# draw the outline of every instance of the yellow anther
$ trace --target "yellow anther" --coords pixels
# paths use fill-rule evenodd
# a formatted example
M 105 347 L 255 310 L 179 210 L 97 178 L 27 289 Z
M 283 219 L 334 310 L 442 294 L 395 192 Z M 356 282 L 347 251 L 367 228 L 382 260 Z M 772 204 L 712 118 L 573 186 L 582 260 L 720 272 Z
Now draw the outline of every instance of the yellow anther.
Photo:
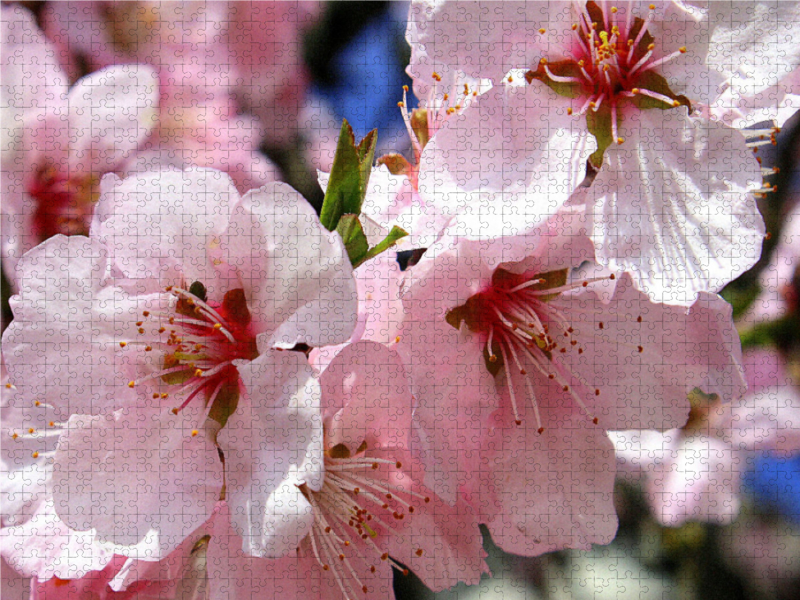
M 685 46 L 680 48 L 679 49 L 680 53 L 685 53 L 687 52 L 687 48 Z
M 194 373 L 194 376 L 197 377 L 201 377 L 203 373 L 203 371 L 199 369 L 196 369 Z
M 119 342 L 119 346 L 122 348 L 123 348 L 128 344 L 125 342 Z
M 612 13 L 616 13 L 618 12 L 618 8 L 616 7 L 611 7 L 611 11 Z
M 572 25 L 572 29 L 573 31 L 577 30 L 578 26 L 578 24 L 574 24 Z
M 162 399 L 166 399 L 168 397 L 168 393 L 162 393 L 161 396 Z
M 196 437 L 198 435 L 199 431 L 197 430 L 192 430 L 191 435 L 192 437 Z
M 35 429 L 33 428 L 29 428 L 28 431 L 29 434 L 33 434 L 35 431 Z
M 399 343 L 401 339 L 400 335 L 399 337 L 398 335 L 395 339 L 395 343 Z
M 509 76 L 507 80 L 510 83 L 514 82 L 513 81 L 513 77 L 511 76 Z
M 617 140 L 617 144 L 620 145 L 624 143 L 624 138 L 618 137 Z
M 49 427 L 54 427 L 55 425 L 53 421 L 51 421 L 48 423 Z
M 38 401 L 34 401 L 36 402 L 34 403 L 36 407 L 37 407 L 41 406 L 41 402 L 37 400 Z
M 585 65 L 585 61 L 582 59 L 578 61 L 578 66 L 580 67 L 584 67 Z
M 673 100 L 672 102 L 672 106 L 676 108 L 680 106 L 680 102 L 677 100 Z
M 6 389 L 11 389 L 13 388 L 12 384 L 8 383 L 5 384 Z
M 633 93 L 635 95 L 640 93 L 640 92 L 639 88 L 632 88 L 631 93 Z
M 546 33 L 546 29 L 545 28 L 541 28 L 538 30 L 540 34 L 544 34 Z
M 655 6 L 654 4 L 650 4 L 649 7 L 650 10 L 655 10 Z
M 568 107 L 567 112 L 568 115 L 572 115 L 573 113 L 573 109 Z
M 19 437 L 17 433 L 15 431 L 13 434 L 12 432 L 11 438 L 15 440 Z
M 213 327 L 214 329 L 219 330 L 223 327 L 222 326 L 220 323 L 216 323 Z
M 546 65 L 547 63 L 547 59 L 545 58 L 541 58 L 539 62 L 540 62 L 541 65 Z
M 405 106 L 404 102 L 401 101 L 397 103 L 397 106 L 400 108 L 404 108 Z
M 130 388 L 134 388 L 135 384 L 135 381 L 131 381 L 128 383 L 128 387 Z
M 179 409 L 177 408 L 174 408 L 170 410 L 173 415 L 177 415 L 179 411 Z
M 407 85 L 403 85 L 403 88 L 404 92 L 408 92 L 409 91 L 409 87 Z
M 37 459 L 39 457 L 39 453 L 40 452 L 36 451 L 32 453 L 32 458 Z
M 656 44 L 652 43 L 647 46 L 648 51 L 652 51 L 655 47 L 655 45 Z
M 436 72 L 433 72 L 432 74 L 432 78 L 438 82 L 442 81 L 441 80 L 441 76 Z

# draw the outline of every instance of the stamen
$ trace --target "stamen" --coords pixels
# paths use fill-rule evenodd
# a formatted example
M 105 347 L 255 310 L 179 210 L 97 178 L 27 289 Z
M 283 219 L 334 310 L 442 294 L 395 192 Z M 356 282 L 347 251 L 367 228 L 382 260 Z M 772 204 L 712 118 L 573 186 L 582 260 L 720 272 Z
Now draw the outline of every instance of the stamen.
M 561 83 L 579 83 L 582 81 L 578 78 L 574 77 L 558 76 L 553 73 L 552 72 L 549 67 L 545 63 L 544 68 L 546 73 L 553 81 Z
M 513 383 L 511 379 L 511 375 L 507 356 L 505 351 L 504 344 L 500 344 L 501 353 L 504 360 L 504 371 L 505 373 L 511 401 L 513 414 L 517 425 L 521 425 L 521 421 L 519 417 Z

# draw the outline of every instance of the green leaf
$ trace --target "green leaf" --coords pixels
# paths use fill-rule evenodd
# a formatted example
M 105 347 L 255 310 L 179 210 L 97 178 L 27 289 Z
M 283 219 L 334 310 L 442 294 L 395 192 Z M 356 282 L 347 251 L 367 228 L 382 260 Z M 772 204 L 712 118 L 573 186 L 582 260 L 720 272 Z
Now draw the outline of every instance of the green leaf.
M 594 167 L 599 169 L 602 166 L 604 151 L 613 143 L 611 113 L 611 109 L 609 103 L 605 103 L 600 106 L 596 112 L 591 109 L 587 110 L 586 117 L 588 131 L 596 138 L 598 147 L 596 151 L 590 156 L 589 160 Z M 617 112 L 617 119 L 618 127 L 622 120 L 621 113 Z
M 365 260 L 369 249 L 369 245 L 361 224 L 357 215 L 353 214 L 346 214 L 341 216 L 336 229 L 342 238 L 352 266 L 355 268 Z
M 387 250 L 401 239 L 409 235 L 406 231 L 399 227 L 393 226 L 387 237 L 369 250 L 364 258 L 361 262 L 374 258 L 383 252 Z
M 357 146 L 351 125 L 344 119 L 320 216 L 321 223 L 330 231 L 336 230 L 340 218 L 345 214 L 360 214 L 372 167 L 377 139 L 377 130 L 372 130 Z

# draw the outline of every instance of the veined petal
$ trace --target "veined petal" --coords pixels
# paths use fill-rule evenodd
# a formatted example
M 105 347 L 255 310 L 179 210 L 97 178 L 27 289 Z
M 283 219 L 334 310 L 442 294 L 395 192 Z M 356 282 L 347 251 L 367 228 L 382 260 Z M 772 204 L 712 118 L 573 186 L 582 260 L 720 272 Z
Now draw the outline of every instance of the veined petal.
M 351 266 L 340 236 L 323 228 L 311 206 L 294 190 L 284 183 L 273 183 L 245 195 L 235 209 L 223 240 L 229 262 L 239 270 L 245 291 L 252 303 L 254 320 L 262 324 L 261 330 L 274 335 L 274 342 L 287 348 L 301 341 L 313 347 L 344 342 L 351 336 L 357 320 L 358 299 Z
M 70 527 L 77 530 L 96 529 L 99 538 L 121 546 L 133 546 L 147 540 L 161 558 L 180 545 L 189 534 L 210 517 L 222 488 L 222 470 L 216 447 L 204 430 L 201 435 L 193 434 L 198 420 L 198 412 L 188 407 L 175 416 L 171 410 L 141 406 L 98 417 L 73 416 L 60 440 L 54 459 L 53 480 L 53 496 L 56 513 Z
M 321 487 L 323 474 L 322 441 L 322 426 L 319 385 L 301 353 L 268 350 L 251 363 L 238 367 L 244 389 L 238 408 L 218 435 L 218 442 L 225 456 L 226 472 L 226 496 L 231 506 L 231 518 L 234 528 L 243 539 L 243 551 L 250 556 L 265 557 L 280 557 L 295 549 L 308 532 L 313 520 L 310 505 L 297 487 L 304 483 L 313 489 Z
M 426 147 L 420 159 L 419 193 L 431 209 L 450 216 L 461 212 L 481 220 L 482 227 L 473 235 L 483 238 L 520 234 L 542 224 L 563 205 L 584 178 L 586 161 L 596 148 L 596 141 L 588 132 L 581 116 L 568 114 L 569 100 L 558 96 L 535 80 L 531 86 L 495 88 L 480 97 L 461 114 L 452 116 Z
M 717 123 L 690 117 L 675 110 L 647 110 L 632 116 L 621 126 L 626 145 L 607 149 L 606 161 L 588 192 L 593 226 L 592 234 L 598 261 L 613 270 L 631 271 L 637 286 L 655 301 L 690 306 L 701 291 L 716 291 L 752 266 L 758 259 L 765 230 L 752 193 L 761 178 L 758 165 L 739 132 Z

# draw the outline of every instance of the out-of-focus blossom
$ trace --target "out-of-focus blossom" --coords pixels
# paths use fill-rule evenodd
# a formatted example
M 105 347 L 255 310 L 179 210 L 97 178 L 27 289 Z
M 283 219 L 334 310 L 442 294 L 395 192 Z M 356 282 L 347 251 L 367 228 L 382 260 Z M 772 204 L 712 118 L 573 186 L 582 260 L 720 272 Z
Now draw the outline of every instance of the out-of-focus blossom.
M 708 20 L 715 25 L 709 44 L 710 48 L 725 48 L 724 52 L 709 52 L 707 62 L 715 71 L 725 77 L 709 107 L 712 116 L 734 127 L 745 128 L 769 121 L 780 127 L 800 109 L 800 48 L 795 42 L 800 32 L 800 6 L 793 2 L 735 1 L 722 3 L 712 2 L 702 3 L 703 10 L 708 11 Z
M 69 90 L 65 84 L 65 77 L 56 64 L 54 54 L 35 25 L 29 13 L 20 7 L 3 7 L 4 60 L 3 69 L 4 144 L 2 153 L 3 193 L 3 263 L 10 276 L 22 254 L 44 240 L 56 234 L 87 234 L 97 197 L 99 180 L 104 173 L 118 170 L 149 134 L 155 122 L 158 92 L 156 75 L 151 68 L 138 65 L 114 66 L 81 79 Z
M 265 126 L 252 116 L 239 115 L 232 93 L 235 80 L 232 75 L 233 59 L 225 42 L 230 7 L 225 2 L 77 2 L 72 4 L 49 5 L 44 13 L 48 35 L 62 48 L 65 55 L 79 56 L 94 69 L 132 60 L 149 63 L 157 70 L 161 89 L 158 126 L 135 161 L 124 172 L 130 174 L 168 165 L 180 168 L 195 166 L 214 168 L 228 172 L 242 193 L 278 179 L 277 167 L 256 150 L 266 132 Z
M 644 474 L 648 499 L 655 518 L 665 525 L 676 526 L 690 520 L 729 524 L 738 515 L 740 504 L 739 494 L 742 474 L 752 465 L 748 457 L 756 450 L 770 450 L 787 453 L 800 449 L 800 394 L 786 374 L 780 357 L 775 353 L 760 351 L 748 353 L 744 360 L 750 390 L 745 396 L 731 403 L 721 402 L 717 396 L 694 392 L 692 410 L 687 426 L 662 433 L 653 431 L 645 432 L 620 431 L 609 434 L 615 446 L 620 467 L 634 476 Z

